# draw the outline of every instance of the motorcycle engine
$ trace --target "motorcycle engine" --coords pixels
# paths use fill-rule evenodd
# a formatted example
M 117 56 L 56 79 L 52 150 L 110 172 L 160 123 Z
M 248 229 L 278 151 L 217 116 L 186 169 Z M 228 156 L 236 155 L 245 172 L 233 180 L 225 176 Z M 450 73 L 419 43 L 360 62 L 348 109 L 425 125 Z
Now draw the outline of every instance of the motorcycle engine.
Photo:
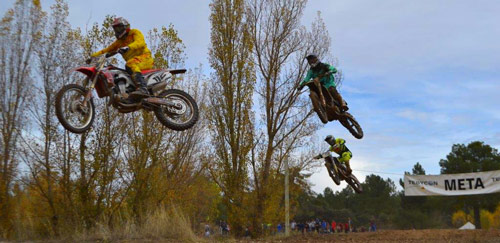
M 114 91 L 116 95 L 121 96 L 125 93 L 126 93 L 126 82 L 123 80 L 119 80 L 121 81 L 117 81 L 115 87 L 114 86 Z
M 130 76 L 125 72 L 121 70 L 113 70 L 114 81 L 115 85 L 113 88 L 114 94 L 118 97 L 122 97 L 127 96 L 126 94 L 131 92 L 135 90 L 135 87 Z

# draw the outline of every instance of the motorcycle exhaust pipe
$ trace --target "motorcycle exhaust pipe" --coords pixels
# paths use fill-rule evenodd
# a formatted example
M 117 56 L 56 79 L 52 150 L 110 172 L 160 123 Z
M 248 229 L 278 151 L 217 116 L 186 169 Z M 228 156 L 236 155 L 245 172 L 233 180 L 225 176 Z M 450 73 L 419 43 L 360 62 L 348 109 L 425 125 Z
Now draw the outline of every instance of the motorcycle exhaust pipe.
M 177 105 L 174 103 L 164 99 L 155 97 L 148 97 L 150 98 L 145 98 L 144 101 L 150 103 L 158 105 L 165 105 L 175 107 L 177 108 Z

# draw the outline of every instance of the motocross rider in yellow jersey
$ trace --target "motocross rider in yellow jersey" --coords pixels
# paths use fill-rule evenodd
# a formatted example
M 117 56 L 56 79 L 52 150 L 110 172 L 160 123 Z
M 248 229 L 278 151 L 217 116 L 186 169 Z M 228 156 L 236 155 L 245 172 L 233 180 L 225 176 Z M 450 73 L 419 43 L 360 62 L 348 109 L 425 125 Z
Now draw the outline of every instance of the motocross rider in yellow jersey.
M 341 138 L 336 138 L 332 135 L 328 135 L 325 139 L 331 146 L 330 147 L 330 151 L 337 153 L 339 156 L 336 158 L 338 159 L 340 163 L 345 163 L 348 175 L 352 173 L 352 169 L 350 167 L 350 159 L 352 158 L 352 154 L 350 150 L 345 145 L 345 140 Z
M 151 51 L 147 48 L 143 34 L 138 29 L 130 29 L 130 25 L 128 21 L 122 17 L 114 18 L 112 25 L 117 40 L 104 49 L 94 53 L 90 56 L 94 57 L 111 52 L 119 52 L 126 61 L 126 69 L 132 77 L 136 84 L 137 90 L 131 93 L 131 98 L 143 98 L 149 95 L 145 81 L 141 71 L 145 70 L 152 69 L 154 60 L 152 59 Z

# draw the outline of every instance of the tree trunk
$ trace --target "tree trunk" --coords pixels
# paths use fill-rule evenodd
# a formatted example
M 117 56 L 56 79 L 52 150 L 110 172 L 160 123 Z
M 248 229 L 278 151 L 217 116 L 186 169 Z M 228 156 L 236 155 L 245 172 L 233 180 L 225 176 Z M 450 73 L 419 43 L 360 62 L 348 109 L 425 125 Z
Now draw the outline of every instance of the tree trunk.
M 481 229 L 480 211 L 480 207 L 476 205 L 476 206 L 473 207 L 474 213 L 474 218 L 476 229 Z
M 80 139 L 80 160 L 79 158 L 80 166 L 79 191 L 80 200 L 82 207 L 82 211 L 85 227 L 88 231 L 91 228 L 92 224 L 90 216 L 91 211 L 90 207 L 89 198 L 89 194 L 88 190 L 89 190 L 86 172 L 86 161 L 85 157 L 86 149 L 86 145 L 85 147 L 87 137 L 87 133 L 83 133 Z

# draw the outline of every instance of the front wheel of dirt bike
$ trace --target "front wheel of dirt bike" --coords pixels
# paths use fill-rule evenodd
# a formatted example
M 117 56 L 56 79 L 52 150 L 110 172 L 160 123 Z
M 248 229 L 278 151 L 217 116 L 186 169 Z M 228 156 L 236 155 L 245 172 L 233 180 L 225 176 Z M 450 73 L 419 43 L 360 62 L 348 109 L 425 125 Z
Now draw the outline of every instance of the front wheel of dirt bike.
M 360 125 L 359 124 L 351 114 L 347 112 L 346 112 L 342 114 L 344 115 L 343 116 L 339 121 L 344 127 L 348 129 L 351 134 L 356 138 L 360 139 L 364 136 L 363 131 Z
M 76 84 L 68 84 L 61 88 L 56 95 L 55 100 L 55 109 L 57 118 L 64 128 L 74 133 L 80 134 L 85 132 L 92 126 L 95 116 L 95 108 L 92 99 L 88 100 L 85 106 L 82 105 L 87 91 L 84 87 Z
M 320 100 L 318 96 L 315 92 L 311 92 L 310 95 L 314 111 L 315 111 L 320 119 L 324 124 L 328 123 L 328 119 L 326 111 L 322 105 L 320 104 Z
M 173 130 L 182 131 L 190 128 L 194 126 L 197 121 L 199 117 L 199 112 L 198 107 L 194 99 L 190 95 L 185 92 L 181 90 L 172 89 L 162 91 L 159 95 L 162 99 L 168 100 L 169 102 L 174 103 L 177 107 L 168 106 L 164 105 L 157 108 L 156 107 L 154 111 L 157 118 L 163 125 Z
M 350 174 L 345 180 L 353 189 L 357 194 L 362 193 L 362 188 L 360 183 L 356 177 L 352 174 Z
M 336 185 L 340 185 L 340 181 L 341 182 L 339 174 L 337 173 L 333 167 L 333 160 L 332 162 L 331 158 L 325 158 L 325 165 L 327 168 L 327 172 L 328 170 L 329 175 L 332 179 Z

